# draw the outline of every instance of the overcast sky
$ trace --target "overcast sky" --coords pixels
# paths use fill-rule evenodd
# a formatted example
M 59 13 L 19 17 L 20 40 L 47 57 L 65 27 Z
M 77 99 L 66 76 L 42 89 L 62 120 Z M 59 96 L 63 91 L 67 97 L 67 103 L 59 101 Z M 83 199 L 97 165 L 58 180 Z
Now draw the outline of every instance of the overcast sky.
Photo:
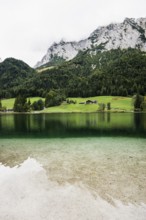
M 12 57 L 23 60 L 30 65 L 33 66 L 44 56 L 49 46 L 54 42 L 58 42 L 62 39 L 67 41 L 74 40 L 80 40 L 89 36 L 97 27 L 111 23 L 123 21 L 125 17 L 132 17 L 136 18 L 141 17 L 146 17 L 146 0 L 76 0 L 0 0 L 0 57 L 3 60 L 8 57 Z

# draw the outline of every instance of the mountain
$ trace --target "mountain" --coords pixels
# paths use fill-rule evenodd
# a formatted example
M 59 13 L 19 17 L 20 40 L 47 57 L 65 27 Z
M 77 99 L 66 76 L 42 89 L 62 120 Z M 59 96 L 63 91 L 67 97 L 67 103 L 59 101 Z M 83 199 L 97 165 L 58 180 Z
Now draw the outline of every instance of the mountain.
M 33 76 L 34 72 L 34 70 L 25 63 L 23 61 L 12 58 L 8 58 L 6 59 L 0 63 L 0 97 L 4 97 L 8 98 L 10 97 L 14 97 L 20 93 L 21 91 L 21 89 L 25 88 L 24 83 L 28 82 Z
M 36 65 L 41 67 L 36 70 L 32 69 L 24 62 L 13 58 L 9 58 L 0 63 L 0 98 L 16 97 L 17 95 L 22 94 L 28 97 L 32 97 L 36 96 L 45 97 L 52 90 L 60 94 L 64 94 L 68 97 L 89 97 L 99 95 L 130 96 L 132 96 L 137 93 L 144 95 L 146 94 L 146 18 L 132 19 L 126 18 L 123 23 L 117 24 L 111 24 L 105 27 L 100 27 L 93 32 L 88 38 L 78 42 L 66 42 L 62 41 L 57 44 L 55 43 L 49 48 L 47 53 L 41 62 Z
M 92 50 L 94 53 L 100 50 L 105 51 L 111 50 L 112 49 L 116 49 L 121 48 L 119 49 L 135 48 L 139 49 L 143 51 L 146 51 L 146 18 L 141 18 L 137 19 L 131 18 L 127 18 L 121 23 L 116 23 L 110 24 L 107 26 L 103 26 L 98 28 L 86 39 L 82 40 L 78 42 L 70 42 L 60 41 L 59 43 L 55 43 L 48 49 L 46 54 L 35 66 L 35 68 L 42 66 L 49 63 L 50 65 L 54 64 L 73 59 L 78 53 L 80 51 L 84 51 L 88 49 Z

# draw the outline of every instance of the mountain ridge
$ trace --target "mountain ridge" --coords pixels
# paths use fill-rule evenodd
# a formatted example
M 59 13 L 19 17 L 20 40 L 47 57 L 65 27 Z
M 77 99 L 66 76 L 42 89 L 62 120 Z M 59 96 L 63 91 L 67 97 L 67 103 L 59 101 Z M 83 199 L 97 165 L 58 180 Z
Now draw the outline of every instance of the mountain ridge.
M 79 51 L 83 51 L 89 49 L 93 49 L 94 53 L 96 50 L 94 49 L 103 50 L 108 50 L 120 48 L 120 49 L 135 48 L 139 49 L 143 51 L 146 51 L 146 18 L 140 18 L 136 19 L 132 18 L 125 18 L 125 20 L 121 23 L 112 23 L 106 26 L 101 26 L 92 32 L 88 38 L 78 41 L 70 41 L 66 42 L 62 40 L 58 43 L 54 43 L 48 48 L 47 52 L 41 61 L 37 62 L 37 63 L 34 68 L 37 68 L 46 64 L 53 61 L 53 63 L 57 62 L 58 60 L 67 61 L 72 59 L 77 55 Z

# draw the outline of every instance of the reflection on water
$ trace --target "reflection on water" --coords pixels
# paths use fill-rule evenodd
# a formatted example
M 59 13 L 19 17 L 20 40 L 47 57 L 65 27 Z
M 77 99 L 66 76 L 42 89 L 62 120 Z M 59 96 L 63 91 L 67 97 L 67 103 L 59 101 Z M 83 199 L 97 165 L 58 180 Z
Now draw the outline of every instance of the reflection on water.
M 82 114 L 77 113 L 73 114 L 20 114 L 0 115 L 0 137 L 11 137 L 15 136 L 22 137 L 20 136 L 36 137 L 36 135 L 40 137 L 67 137 L 102 136 L 138 136 L 145 137 L 146 131 L 146 114 L 122 113 L 102 113 Z

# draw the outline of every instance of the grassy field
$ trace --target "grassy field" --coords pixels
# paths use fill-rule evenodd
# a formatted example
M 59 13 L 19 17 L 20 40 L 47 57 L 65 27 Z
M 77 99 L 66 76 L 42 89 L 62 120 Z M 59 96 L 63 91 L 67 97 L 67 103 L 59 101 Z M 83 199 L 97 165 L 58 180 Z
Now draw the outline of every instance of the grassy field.
M 76 104 L 68 104 L 64 102 L 60 106 L 50 107 L 43 110 L 42 112 L 54 113 L 57 112 L 95 112 L 98 110 L 99 106 L 98 104 L 79 104 L 81 102 L 86 102 L 86 100 L 96 100 L 97 102 L 98 103 L 103 103 L 107 104 L 109 101 L 111 104 L 111 111 L 122 111 L 120 110 L 127 111 L 132 111 L 133 109 L 132 102 L 132 98 L 126 97 L 122 97 L 104 96 L 97 96 L 99 97 L 81 98 L 69 98 L 69 100 L 73 100 L 76 101 Z M 2 100 L 2 106 L 6 106 L 7 109 L 12 109 L 14 104 L 15 99 L 13 98 L 9 99 Z M 41 98 L 39 97 L 32 97 L 34 98 L 30 98 L 31 103 Z
M 111 104 L 111 111 L 132 111 L 133 109 L 132 102 L 132 98 L 126 97 L 121 97 L 103 96 L 99 96 L 99 97 L 81 98 L 69 98 L 69 100 L 73 100 L 76 101 L 76 104 L 69 104 L 63 103 L 62 105 L 54 107 L 51 107 L 43 110 L 43 112 L 48 112 L 52 113 L 59 112 L 95 112 L 97 111 L 99 107 L 98 104 L 79 104 L 80 102 L 84 102 L 87 100 L 95 100 L 99 103 L 103 103 L 107 104 L 109 101 Z

